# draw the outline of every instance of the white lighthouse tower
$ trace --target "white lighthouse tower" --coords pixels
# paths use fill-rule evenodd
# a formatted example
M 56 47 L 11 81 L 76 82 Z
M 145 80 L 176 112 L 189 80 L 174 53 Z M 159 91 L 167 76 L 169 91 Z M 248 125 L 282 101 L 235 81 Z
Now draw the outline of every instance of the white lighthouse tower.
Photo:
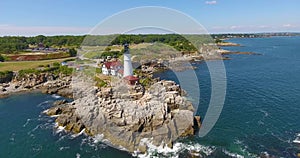
M 131 56 L 129 50 L 129 46 L 130 45 L 126 44 L 124 46 L 124 72 L 123 77 L 132 76 L 133 76 L 133 69 L 131 60 Z

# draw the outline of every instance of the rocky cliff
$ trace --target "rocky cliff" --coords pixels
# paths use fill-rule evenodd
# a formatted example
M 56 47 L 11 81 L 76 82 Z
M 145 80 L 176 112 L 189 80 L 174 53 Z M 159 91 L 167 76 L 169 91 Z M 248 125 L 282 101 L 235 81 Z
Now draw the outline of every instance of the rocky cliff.
M 73 92 L 70 87 L 71 83 L 71 76 L 67 76 L 62 74 L 56 75 L 55 75 L 51 73 L 44 73 L 36 74 L 32 73 L 30 74 L 26 74 L 21 76 L 17 74 L 7 81 L 7 83 L 0 83 L 0 97 L 4 97 L 10 94 L 27 91 L 36 90 L 42 90 L 43 93 L 54 94 L 58 94 L 65 97 L 72 98 L 73 96 Z
M 87 84 L 83 81 L 77 81 L 73 88 L 76 93 L 74 93 L 75 100 L 70 103 L 61 102 L 47 111 L 47 115 L 59 115 L 55 121 L 61 126 L 64 126 L 66 130 L 77 133 L 83 130 L 90 135 L 94 135 L 103 134 L 104 138 L 110 141 L 113 146 L 124 148 L 130 152 L 138 151 L 142 152 L 146 152 L 148 146 L 142 140 L 148 139 L 155 145 L 165 145 L 172 146 L 172 143 L 179 137 L 186 136 L 194 134 L 194 125 L 193 106 L 181 93 L 181 87 L 172 81 L 160 81 L 154 84 L 148 89 L 144 91 L 140 97 L 131 97 L 141 92 L 133 92 L 129 89 L 135 89 L 124 84 L 108 88 L 103 88 L 99 89 Z

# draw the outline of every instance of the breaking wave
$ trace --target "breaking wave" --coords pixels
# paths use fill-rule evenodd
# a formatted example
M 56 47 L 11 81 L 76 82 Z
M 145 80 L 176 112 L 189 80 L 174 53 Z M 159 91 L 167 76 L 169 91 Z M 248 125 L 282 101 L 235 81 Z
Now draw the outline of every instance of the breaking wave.
M 51 96 L 56 99 L 62 98 L 61 97 L 61 96 L 54 94 L 51 95 Z
M 299 132 L 296 136 L 296 137 L 293 141 L 293 143 L 300 144 L 300 134 Z

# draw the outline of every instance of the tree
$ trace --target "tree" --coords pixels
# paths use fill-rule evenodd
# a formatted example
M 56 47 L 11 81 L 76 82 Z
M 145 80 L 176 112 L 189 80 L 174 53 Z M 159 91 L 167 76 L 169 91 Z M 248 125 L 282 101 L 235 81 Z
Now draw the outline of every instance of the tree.
M 77 52 L 74 48 L 70 48 L 72 49 L 69 49 L 69 54 L 72 58 L 73 57 L 77 56 Z
M 5 59 L 4 58 L 1 54 L 0 56 L 0 62 L 4 62 Z

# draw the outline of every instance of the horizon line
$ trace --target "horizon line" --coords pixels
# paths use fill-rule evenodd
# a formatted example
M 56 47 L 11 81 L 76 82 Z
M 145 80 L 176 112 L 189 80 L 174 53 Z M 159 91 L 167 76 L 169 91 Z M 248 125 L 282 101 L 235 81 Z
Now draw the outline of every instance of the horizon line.
M 67 34 L 57 34 L 49 35 L 45 34 L 29 35 L 0 35 L 0 37 L 32 37 L 43 36 L 47 37 L 60 36 L 89 36 L 87 35 L 96 36 L 101 36 L 120 35 L 168 35 L 175 34 L 177 33 L 128 33 L 120 34 L 122 33 L 106 34 L 90 34 L 86 33 L 82 34 L 69 34 L 65 33 Z M 244 35 L 251 34 L 300 34 L 300 31 L 266 31 L 262 32 L 232 32 L 208 33 L 210 32 L 203 34 L 189 33 L 177 34 L 179 35 L 223 35 L 230 34 L 235 35 L 246 34 Z

